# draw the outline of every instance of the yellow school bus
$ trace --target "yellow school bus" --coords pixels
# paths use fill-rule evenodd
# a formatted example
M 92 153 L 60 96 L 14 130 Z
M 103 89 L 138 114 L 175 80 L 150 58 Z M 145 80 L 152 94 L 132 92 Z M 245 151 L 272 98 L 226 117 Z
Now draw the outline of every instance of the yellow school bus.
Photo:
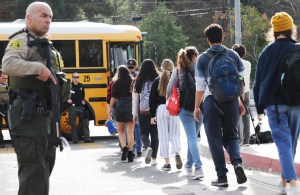
M 50 39 L 53 43 L 54 47 L 61 53 L 64 63 L 64 71 L 70 79 L 73 72 L 78 72 L 80 77 L 80 82 L 85 86 L 85 98 L 87 102 L 86 106 L 89 112 L 91 120 L 94 120 L 95 126 L 104 125 L 107 118 L 107 105 L 106 101 L 107 89 L 111 77 L 111 73 L 118 65 L 126 64 L 127 60 L 133 58 L 140 64 L 141 60 L 141 48 L 142 36 L 140 30 L 134 26 L 126 25 L 113 25 L 101 23 L 89 22 L 52 22 L 50 26 Z M 9 23 L 0 23 L 0 63 L 8 42 L 8 37 L 14 33 L 25 27 L 24 19 Z M 66 111 L 62 115 L 61 125 L 63 133 L 70 133 L 70 128 L 68 125 Z

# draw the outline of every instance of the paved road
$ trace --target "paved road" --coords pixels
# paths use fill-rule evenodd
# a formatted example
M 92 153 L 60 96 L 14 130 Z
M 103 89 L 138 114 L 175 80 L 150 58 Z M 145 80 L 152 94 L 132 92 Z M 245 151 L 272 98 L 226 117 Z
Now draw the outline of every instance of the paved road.
M 172 158 L 172 171 L 168 172 L 159 170 L 164 163 L 163 159 L 158 159 L 158 166 L 152 167 L 144 163 L 144 158 L 135 159 L 133 163 L 120 163 L 120 150 L 118 146 L 117 138 L 105 136 L 97 139 L 95 143 L 87 144 L 72 145 L 65 151 L 57 154 L 57 162 L 51 177 L 50 186 L 50 195 L 109 195 L 113 194 L 128 195 L 154 194 L 156 195 L 165 194 L 176 195 L 211 194 L 227 194 L 234 195 L 245 194 L 249 195 L 260 194 L 277 194 L 275 184 L 280 176 L 248 169 L 246 173 L 249 179 L 247 183 L 243 185 L 238 185 L 231 165 L 228 165 L 229 169 L 228 180 L 229 178 L 229 187 L 222 189 L 210 186 L 211 179 L 215 179 L 216 174 L 214 170 L 213 163 L 210 159 L 202 158 L 203 166 L 205 177 L 203 180 L 189 180 L 184 170 L 176 170 L 174 160 Z M 8 143 L 8 148 L 0 150 L 0 195 L 16 195 L 18 186 L 16 156 Z M 184 139 L 185 135 L 183 134 L 182 146 L 182 156 L 184 162 L 186 159 L 186 142 Z

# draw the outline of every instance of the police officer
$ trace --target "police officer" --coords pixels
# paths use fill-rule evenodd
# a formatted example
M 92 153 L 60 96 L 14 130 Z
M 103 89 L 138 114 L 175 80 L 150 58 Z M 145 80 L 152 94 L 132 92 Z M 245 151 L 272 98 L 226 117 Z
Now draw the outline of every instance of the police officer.
M 6 124 L 8 124 L 7 119 L 7 112 L 9 100 L 8 91 L 8 85 L 6 82 L 6 76 L 1 70 L 0 73 L 0 148 L 5 148 L 4 138 L 2 133 L 3 119 L 4 117 Z
M 81 129 L 83 133 L 84 139 L 84 143 L 92 143 L 95 141 L 90 138 L 89 123 L 89 116 L 88 111 L 84 109 L 85 103 L 85 99 L 84 101 L 85 93 L 84 89 L 83 84 L 79 83 L 79 74 L 75 71 L 72 76 L 72 86 L 71 88 L 73 92 L 71 96 L 67 101 L 69 105 L 69 110 L 68 108 L 69 116 L 69 123 L 71 127 L 72 139 L 72 140 L 74 144 L 78 144 L 78 130 L 76 126 L 76 118 L 78 115 L 81 125 Z
M 54 164 L 55 156 L 50 158 L 48 147 L 48 136 L 51 131 L 51 106 L 44 103 L 49 102 L 50 92 L 46 81 L 52 82 L 56 85 L 57 83 L 54 77 L 46 66 L 48 60 L 42 56 L 38 46 L 29 44 L 35 40 L 45 38 L 47 41 L 50 24 L 52 20 L 52 10 L 48 4 L 43 2 L 33 2 L 27 7 L 25 17 L 26 27 L 11 36 L 2 61 L 3 72 L 9 75 L 9 88 L 16 94 L 10 98 L 14 98 L 8 113 L 9 126 L 12 132 L 12 137 L 18 162 L 19 191 L 18 192 L 19 195 L 31 195 L 35 194 L 44 195 L 49 194 L 49 178 Z M 27 104 L 29 99 L 39 107 L 43 112 L 37 112 L 37 107 L 33 107 L 32 112 L 24 113 L 21 111 L 29 111 L 23 107 Z M 51 60 L 56 63 L 51 65 L 55 70 L 59 70 L 58 60 Z

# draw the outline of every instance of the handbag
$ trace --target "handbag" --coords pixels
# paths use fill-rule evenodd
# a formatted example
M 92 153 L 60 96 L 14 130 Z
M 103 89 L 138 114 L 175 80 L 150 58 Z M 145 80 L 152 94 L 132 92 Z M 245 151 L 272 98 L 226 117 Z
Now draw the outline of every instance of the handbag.
M 107 119 L 105 123 L 107 127 L 110 134 L 113 135 L 117 134 L 118 130 L 117 132 L 117 128 L 114 120 L 112 119 Z
M 166 107 L 168 111 L 171 116 L 178 116 L 180 109 L 179 93 L 179 89 L 177 87 L 173 87 L 170 97 L 168 98 Z
M 169 98 L 168 99 L 166 105 L 166 107 L 169 113 L 169 115 L 174 116 L 178 116 L 180 109 L 180 105 L 179 92 L 179 88 L 176 86 L 174 87 L 173 88 Z M 178 78 L 178 85 L 179 87 L 179 76 Z M 178 75 L 178 68 L 177 70 L 177 77 Z

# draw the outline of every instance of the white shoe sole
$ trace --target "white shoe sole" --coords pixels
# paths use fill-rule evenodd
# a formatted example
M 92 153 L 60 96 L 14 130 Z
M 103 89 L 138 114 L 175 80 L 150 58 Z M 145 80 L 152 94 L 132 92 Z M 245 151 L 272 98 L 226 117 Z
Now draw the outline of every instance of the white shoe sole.
M 193 175 L 189 178 L 192 180 L 197 180 L 205 177 L 203 176 L 205 175 Z
M 152 148 L 149 148 L 149 149 L 146 155 L 145 159 L 145 163 L 148 164 L 151 162 L 152 152 L 153 152 Z

